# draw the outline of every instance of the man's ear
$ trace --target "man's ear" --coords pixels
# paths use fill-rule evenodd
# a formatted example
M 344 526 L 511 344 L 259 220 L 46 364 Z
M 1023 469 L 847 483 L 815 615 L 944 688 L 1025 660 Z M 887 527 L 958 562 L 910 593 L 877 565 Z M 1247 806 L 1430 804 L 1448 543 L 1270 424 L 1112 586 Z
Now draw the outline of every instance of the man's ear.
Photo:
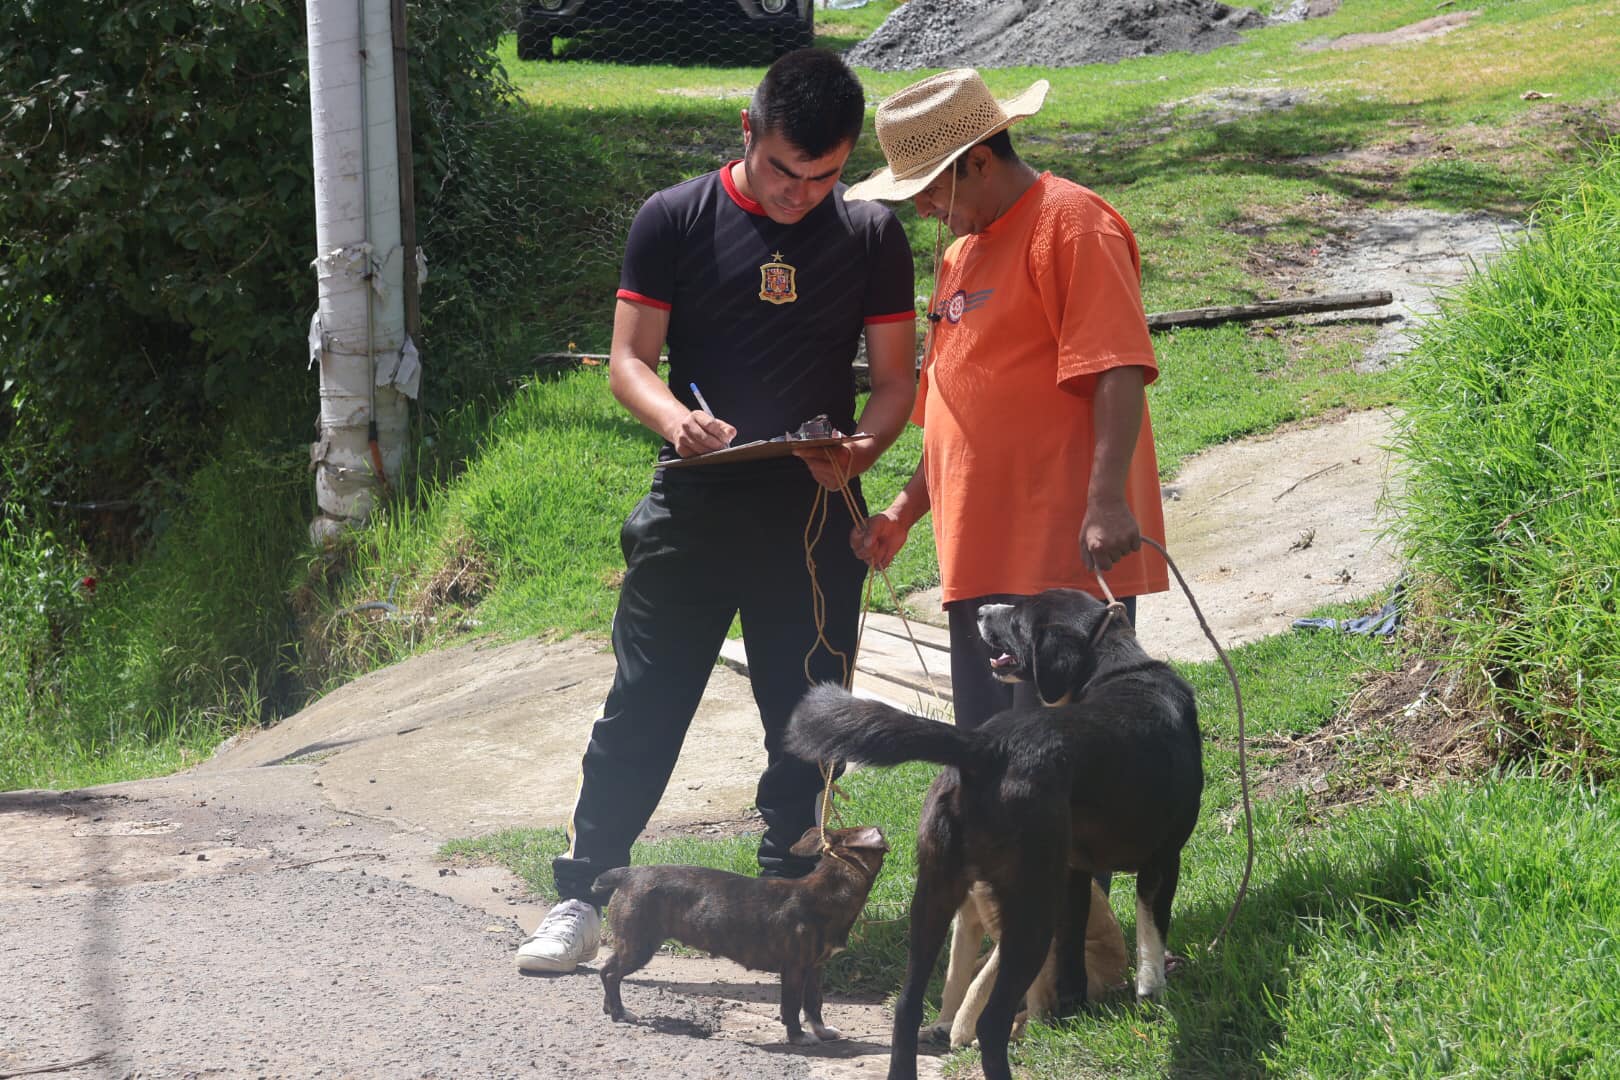
M 982 145 L 976 145 L 967 151 L 966 158 L 968 169 L 981 177 L 985 174 L 994 157 L 994 153 L 989 147 Z

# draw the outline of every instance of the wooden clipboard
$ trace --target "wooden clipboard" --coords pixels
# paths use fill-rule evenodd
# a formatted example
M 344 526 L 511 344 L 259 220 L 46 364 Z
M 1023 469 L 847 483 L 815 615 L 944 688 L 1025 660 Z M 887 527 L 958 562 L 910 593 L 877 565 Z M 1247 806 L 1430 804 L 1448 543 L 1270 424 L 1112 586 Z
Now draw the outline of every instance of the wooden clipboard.
M 691 457 L 656 462 L 655 468 L 677 468 L 737 463 L 790 456 L 797 450 L 846 445 L 856 440 L 871 437 L 864 432 L 852 435 L 793 439 L 784 437 L 755 441 Z

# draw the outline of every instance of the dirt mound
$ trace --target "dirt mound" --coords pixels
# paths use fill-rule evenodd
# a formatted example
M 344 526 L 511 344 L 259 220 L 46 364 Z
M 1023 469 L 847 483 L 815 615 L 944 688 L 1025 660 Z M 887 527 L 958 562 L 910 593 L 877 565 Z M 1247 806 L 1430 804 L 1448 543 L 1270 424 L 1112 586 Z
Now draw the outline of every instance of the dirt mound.
M 1080 66 L 1173 51 L 1202 52 L 1237 41 L 1241 30 L 1267 25 L 1267 18 L 1252 9 L 1230 7 L 1215 0 L 911 0 L 895 10 L 871 36 L 850 50 L 846 58 L 854 65 L 885 71 L 938 67 Z

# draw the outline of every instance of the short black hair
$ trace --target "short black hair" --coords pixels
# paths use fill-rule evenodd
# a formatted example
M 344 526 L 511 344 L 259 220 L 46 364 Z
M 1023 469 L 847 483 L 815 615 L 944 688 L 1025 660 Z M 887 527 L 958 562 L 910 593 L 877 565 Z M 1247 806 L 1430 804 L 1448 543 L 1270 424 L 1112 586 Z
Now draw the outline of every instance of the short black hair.
M 1012 145 L 1008 129 L 1005 128 L 974 146 L 984 146 L 990 149 L 995 157 L 1003 161 L 1017 161 L 1018 156 Z M 955 162 L 956 176 L 966 176 L 966 151 Z
M 754 92 L 748 108 L 750 127 L 757 134 L 779 133 L 807 158 L 821 158 L 846 143 L 853 145 L 861 131 L 865 109 L 864 91 L 855 75 L 838 55 L 821 48 L 804 48 L 787 53 L 773 63 Z

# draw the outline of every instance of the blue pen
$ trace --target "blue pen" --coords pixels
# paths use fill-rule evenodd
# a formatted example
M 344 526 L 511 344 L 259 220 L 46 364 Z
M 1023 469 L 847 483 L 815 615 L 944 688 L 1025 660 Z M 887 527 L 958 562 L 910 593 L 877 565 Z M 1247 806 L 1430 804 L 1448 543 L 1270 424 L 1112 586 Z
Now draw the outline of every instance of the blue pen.
M 699 390 L 695 382 L 690 382 L 689 386 L 699 406 L 712 417 L 716 416 L 713 411 Z
M 695 382 L 690 382 L 689 386 L 699 406 L 712 417 L 718 419 L 709 405 L 699 390 Z M 730 447 L 730 440 L 727 440 L 725 446 Z

